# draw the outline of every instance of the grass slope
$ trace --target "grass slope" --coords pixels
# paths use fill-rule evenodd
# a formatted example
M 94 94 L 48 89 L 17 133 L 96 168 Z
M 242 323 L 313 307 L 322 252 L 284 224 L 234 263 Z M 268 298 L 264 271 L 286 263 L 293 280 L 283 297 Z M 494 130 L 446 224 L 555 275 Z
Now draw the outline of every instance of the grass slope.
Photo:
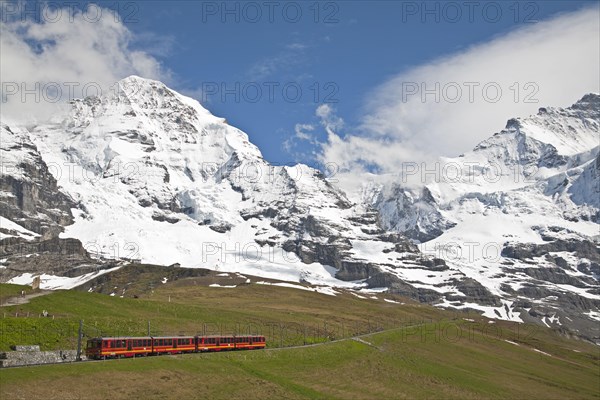
M 91 284 L 83 290 L 60 291 L 31 299 L 30 303 L 0 309 L 8 315 L 0 320 L 0 348 L 5 350 L 12 344 L 40 344 L 43 349 L 74 348 L 78 319 L 85 319 L 85 335 L 144 335 L 150 319 L 152 334 L 239 333 L 263 333 L 267 338 L 269 349 L 264 351 L 153 357 L 136 359 L 0 370 L 0 399 L 156 398 L 161 399 L 201 398 L 254 399 L 321 399 L 325 398 L 358 399 L 450 398 L 463 399 L 497 398 L 558 399 L 600 398 L 600 354 L 597 346 L 564 337 L 549 329 L 504 321 L 491 321 L 473 314 L 448 312 L 393 296 L 376 294 L 377 299 L 360 299 L 348 292 L 330 296 L 305 290 L 245 283 L 246 277 L 205 274 L 162 282 L 163 270 L 154 275 L 142 271 L 144 284 L 136 286 L 129 284 L 138 270 L 134 268 Z M 123 297 L 86 292 L 99 289 L 105 293 L 117 290 Z M 274 348 L 316 342 L 313 346 L 297 348 Z M 46 309 L 55 319 L 34 317 Z M 213 282 L 223 285 L 236 284 L 235 288 L 209 287 Z M 357 334 L 376 331 L 357 340 L 348 338 Z M 29 317 L 14 317 L 15 312 Z
M 346 340 L 309 347 L 248 352 L 171 356 L 28 368 L 0 370 L 0 396 L 4 399 L 46 398 L 51 399 L 120 399 L 141 398 L 164 399 L 283 399 L 416 399 L 420 398 L 451 399 L 573 399 L 598 398 L 598 358 L 590 353 L 577 353 L 562 347 L 568 342 L 564 339 L 543 337 L 560 355 L 544 355 L 523 344 L 519 346 L 475 332 L 470 340 L 422 340 L 403 329 L 363 336 L 364 342 Z

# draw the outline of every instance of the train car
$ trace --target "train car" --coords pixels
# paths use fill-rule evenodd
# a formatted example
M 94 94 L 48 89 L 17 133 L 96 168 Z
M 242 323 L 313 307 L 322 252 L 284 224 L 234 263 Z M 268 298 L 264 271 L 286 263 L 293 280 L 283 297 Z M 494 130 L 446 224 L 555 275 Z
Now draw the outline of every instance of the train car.
M 246 349 L 250 350 L 257 349 L 264 349 L 266 346 L 265 336 L 247 335 L 243 335 L 241 336 L 235 336 L 234 341 L 235 339 L 235 345 L 236 349 Z
M 88 340 L 85 353 L 88 358 L 93 359 L 119 358 L 124 357 L 146 356 L 152 353 L 152 337 L 124 337 L 120 338 L 110 337 L 105 337 L 103 338 L 93 338 Z
M 176 354 L 181 353 L 192 352 L 196 351 L 196 337 L 153 337 L 152 354 Z
M 95 338 L 87 340 L 86 352 L 86 356 L 91 359 L 99 359 L 129 357 L 144 356 L 159 354 L 175 354 L 196 351 L 196 338 L 191 337 L 131 337 L 117 338 L 113 337 Z
M 200 336 L 196 337 L 197 341 L 197 347 L 198 351 L 220 351 L 224 350 L 261 349 L 266 347 L 266 344 L 264 336 L 250 335 L 243 335 L 241 336 Z

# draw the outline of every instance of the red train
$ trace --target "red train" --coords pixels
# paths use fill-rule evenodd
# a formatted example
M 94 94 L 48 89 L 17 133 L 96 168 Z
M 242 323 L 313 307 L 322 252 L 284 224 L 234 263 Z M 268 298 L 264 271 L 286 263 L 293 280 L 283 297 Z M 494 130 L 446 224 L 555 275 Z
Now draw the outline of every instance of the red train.
M 256 335 L 242 335 L 238 336 L 196 336 L 142 337 L 103 337 L 88 339 L 85 354 L 90 359 L 100 359 L 168 354 L 177 354 L 209 351 L 262 349 L 266 347 L 265 337 Z

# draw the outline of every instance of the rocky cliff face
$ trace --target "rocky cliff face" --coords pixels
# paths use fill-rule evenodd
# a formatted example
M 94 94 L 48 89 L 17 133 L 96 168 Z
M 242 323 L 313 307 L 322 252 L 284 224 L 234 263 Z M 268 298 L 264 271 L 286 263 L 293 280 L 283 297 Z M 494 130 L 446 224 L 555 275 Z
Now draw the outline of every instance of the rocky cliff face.
M 28 131 L 17 127 L 12 128 L 3 124 L 1 128 L 0 154 L 2 159 L 0 181 L 0 219 L 0 280 L 6 281 L 16 276 L 33 272 L 40 274 L 81 275 L 86 269 L 93 270 L 103 267 L 103 263 L 92 261 L 80 241 L 73 238 L 59 238 L 59 234 L 74 221 L 71 209 L 78 207 L 72 198 L 59 190 L 56 180 L 39 153 L 37 147 L 31 140 Z
M 2 155 L 2 174 L 0 178 L 0 190 L 2 194 L 0 205 L 0 212 L 2 216 L 16 222 L 24 228 L 37 234 L 44 238 L 50 238 L 58 235 L 63 229 L 62 227 L 73 222 L 70 209 L 76 206 L 72 199 L 59 191 L 56 180 L 49 171 L 47 165 L 42 159 L 36 147 L 31 141 L 27 131 L 2 124 L 0 133 L 2 138 L 0 143 Z M 4 228 L 4 235 L 10 235 L 8 228 Z
M 23 282 L 40 273 L 52 288 L 82 283 L 127 260 L 246 273 L 271 278 L 358 289 L 380 288 L 441 306 L 477 309 L 489 316 L 520 321 L 528 318 L 543 323 L 563 323 L 575 313 L 580 322 L 573 328 L 590 337 L 598 336 L 591 325 L 598 311 L 598 295 L 591 286 L 597 278 L 597 251 L 590 234 L 597 226 L 597 206 L 590 183 L 598 180 L 596 153 L 589 146 L 598 132 L 593 96 L 570 109 L 546 109 L 540 116 L 510 122 L 505 129 L 462 158 L 478 161 L 500 160 L 508 172 L 493 184 L 486 183 L 486 166 L 470 169 L 460 182 L 443 181 L 408 187 L 401 184 L 368 186 L 364 192 L 364 202 L 353 203 L 318 171 L 303 165 L 281 167 L 268 164 L 246 134 L 213 115 L 195 101 L 171 90 L 161 83 L 132 76 L 118 83 L 120 90 L 103 97 L 92 97 L 73 102 L 71 113 L 52 122 L 28 128 L 3 128 L 2 152 L 20 168 L 2 171 L 2 233 L 3 265 L 1 279 Z M 453 257 L 448 241 L 457 241 L 461 252 L 470 239 L 483 245 L 483 239 L 500 243 L 498 259 Z M 534 178 L 531 184 L 514 183 L 508 174 L 516 164 L 524 169 L 519 177 Z M 23 145 L 5 145 L 4 136 L 19 138 Z M 555 317 L 552 310 L 567 305 L 567 315 Z M 541 175 L 532 175 L 531 166 L 540 169 Z M 583 143 L 572 144 L 572 135 Z M 585 256 L 586 262 L 572 261 Z

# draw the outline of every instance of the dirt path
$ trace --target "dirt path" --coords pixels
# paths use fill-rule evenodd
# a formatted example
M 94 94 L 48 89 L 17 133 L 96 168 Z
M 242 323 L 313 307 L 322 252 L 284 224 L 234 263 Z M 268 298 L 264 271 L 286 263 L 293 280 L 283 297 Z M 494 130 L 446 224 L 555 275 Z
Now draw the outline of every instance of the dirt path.
M 0 306 L 1 307 L 11 306 L 25 304 L 29 302 L 31 298 L 39 297 L 53 292 L 51 291 L 43 290 L 38 292 L 27 294 L 24 296 L 17 296 L 8 298 L 1 301 Z

